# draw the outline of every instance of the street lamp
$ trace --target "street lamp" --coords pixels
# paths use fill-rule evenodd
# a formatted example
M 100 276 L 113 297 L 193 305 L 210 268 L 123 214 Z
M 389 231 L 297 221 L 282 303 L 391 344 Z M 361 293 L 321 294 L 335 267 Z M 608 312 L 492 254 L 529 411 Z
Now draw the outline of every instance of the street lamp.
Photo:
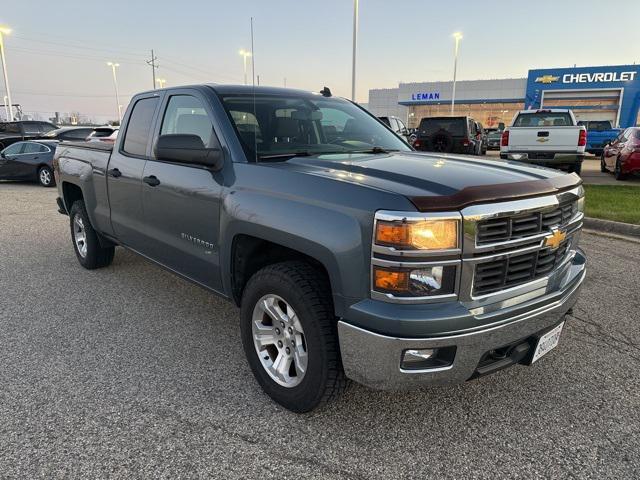
M 355 103 L 356 89 L 356 62 L 357 46 L 358 26 L 359 4 L 358 0 L 354 0 L 353 30 L 352 58 L 352 85 L 351 100 Z
M 11 29 L 5 26 L 0 26 L 0 56 L 2 64 L 5 86 L 7 102 L 8 102 L 8 118 L 9 122 L 14 120 L 10 90 L 9 82 L 8 77 L 7 67 L 4 50 L 4 42 L 3 35 L 7 35 L 11 33 Z
M 244 84 L 247 85 L 247 58 L 251 57 L 253 52 L 242 49 L 238 53 L 243 57 L 244 77 Z
M 107 65 L 111 67 L 112 71 L 113 79 L 115 90 L 116 103 L 117 107 L 118 119 L 120 123 L 121 121 L 121 106 L 119 101 L 118 86 L 116 74 L 116 68 L 120 66 L 119 65 L 118 63 L 108 62 L 107 61 Z
M 164 87 L 166 83 L 166 79 L 162 78 L 157 78 L 156 81 L 159 85 L 159 88 L 164 88 Z
M 463 37 L 461 32 L 454 32 L 453 36 L 455 40 L 454 63 L 453 82 L 451 102 L 451 114 L 453 117 L 454 111 L 456 85 L 457 63 L 458 58 L 459 44 L 460 41 Z

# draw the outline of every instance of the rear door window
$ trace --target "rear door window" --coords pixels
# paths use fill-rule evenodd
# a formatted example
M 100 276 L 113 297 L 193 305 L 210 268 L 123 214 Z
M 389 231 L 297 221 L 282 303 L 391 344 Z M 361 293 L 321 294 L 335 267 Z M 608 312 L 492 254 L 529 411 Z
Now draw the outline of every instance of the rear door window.
M 24 149 L 22 153 L 27 154 L 33 154 L 41 152 L 41 146 L 45 151 L 46 149 L 47 148 L 40 144 L 33 142 L 28 142 L 26 143 L 25 144 Z
M 21 142 L 11 145 L 3 150 L 4 155 L 15 155 L 20 154 L 22 153 L 25 146 L 25 142 Z
M 154 115 L 158 102 L 158 97 L 144 98 L 137 101 L 134 106 L 128 124 L 123 145 L 123 151 L 128 154 L 136 156 L 146 156 L 148 143 Z

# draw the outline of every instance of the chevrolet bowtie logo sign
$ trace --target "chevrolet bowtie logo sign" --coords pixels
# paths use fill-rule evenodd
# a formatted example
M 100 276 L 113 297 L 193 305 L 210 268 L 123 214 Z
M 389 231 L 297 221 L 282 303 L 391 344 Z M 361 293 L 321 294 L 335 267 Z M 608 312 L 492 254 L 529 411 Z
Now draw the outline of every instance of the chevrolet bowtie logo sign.
M 559 76 L 547 75 L 542 75 L 544 76 L 537 77 L 535 80 L 536 83 L 550 84 L 559 80 Z
M 539 137 L 536 141 L 540 143 L 544 143 L 550 140 L 549 139 L 548 137 Z
M 553 250 L 557 249 L 564 241 L 566 238 L 566 233 L 559 230 L 554 230 L 552 234 L 546 237 L 544 241 L 544 246 L 552 249 Z

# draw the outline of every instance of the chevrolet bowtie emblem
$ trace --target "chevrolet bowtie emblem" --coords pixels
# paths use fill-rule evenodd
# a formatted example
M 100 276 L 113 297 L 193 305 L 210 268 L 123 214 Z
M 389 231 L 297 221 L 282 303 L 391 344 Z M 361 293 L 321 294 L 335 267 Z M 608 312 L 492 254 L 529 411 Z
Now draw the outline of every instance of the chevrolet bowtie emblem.
M 553 250 L 557 249 L 564 241 L 566 238 L 566 233 L 559 230 L 554 230 L 552 234 L 546 237 L 544 241 L 544 246 L 552 249 Z
M 549 75 L 546 75 L 535 78 L 535 82 L 538 83 L 549 84 L 555 82 L 559 80 L 558 76 Z
M 537 140 L 537 142 L 542 143 L 549 141 L 549 138 L 547 137 L 539 137 Z

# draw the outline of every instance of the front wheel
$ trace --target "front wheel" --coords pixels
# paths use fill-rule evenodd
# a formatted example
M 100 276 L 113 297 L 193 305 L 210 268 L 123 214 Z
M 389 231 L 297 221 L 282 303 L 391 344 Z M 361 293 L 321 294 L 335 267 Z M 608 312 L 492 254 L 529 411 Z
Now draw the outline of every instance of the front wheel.
M 275 401 L 289 410 L 300 413 L 307 412 L 337 397 L 346 387 L 347 381 L 342 368 L 337 333 L 337 321 L 334 315 L 329 283 L 322 273 L 307 263 L 291 261 L 265 267 L 251 277 L 242 296 L 241 309 L 241 328 L 242 342 L 248 362 L 256 379 L 264 391 Z
M 615 179 L 619 181 L 627 179 L 626 178 L 626 174 L 622 172 L 622 168 L 621 163 L 619 157 L 616 161 L 614 172 Z
M 38 171 L 38 180 L 41 186 L 46 187 L 50 187 L 55 186 L 55 181 L 52 170 L 47 166 L 41 166 Z
M 604 158 L 604 153 L 603 153 L 600 158 L 600 171 L 603 173 L 607 173 L 608 171 Z
M 114 246 L 104 247 L 101 245 L 96 232 L 91 224 L 83 201 L 79 200 L 74 202 L 70 210 L 70 227 L 73 246 L 78 260 L 83 267 L 90 270 L 105 267 L 110 265 L 114 257 L 115 250 Z

